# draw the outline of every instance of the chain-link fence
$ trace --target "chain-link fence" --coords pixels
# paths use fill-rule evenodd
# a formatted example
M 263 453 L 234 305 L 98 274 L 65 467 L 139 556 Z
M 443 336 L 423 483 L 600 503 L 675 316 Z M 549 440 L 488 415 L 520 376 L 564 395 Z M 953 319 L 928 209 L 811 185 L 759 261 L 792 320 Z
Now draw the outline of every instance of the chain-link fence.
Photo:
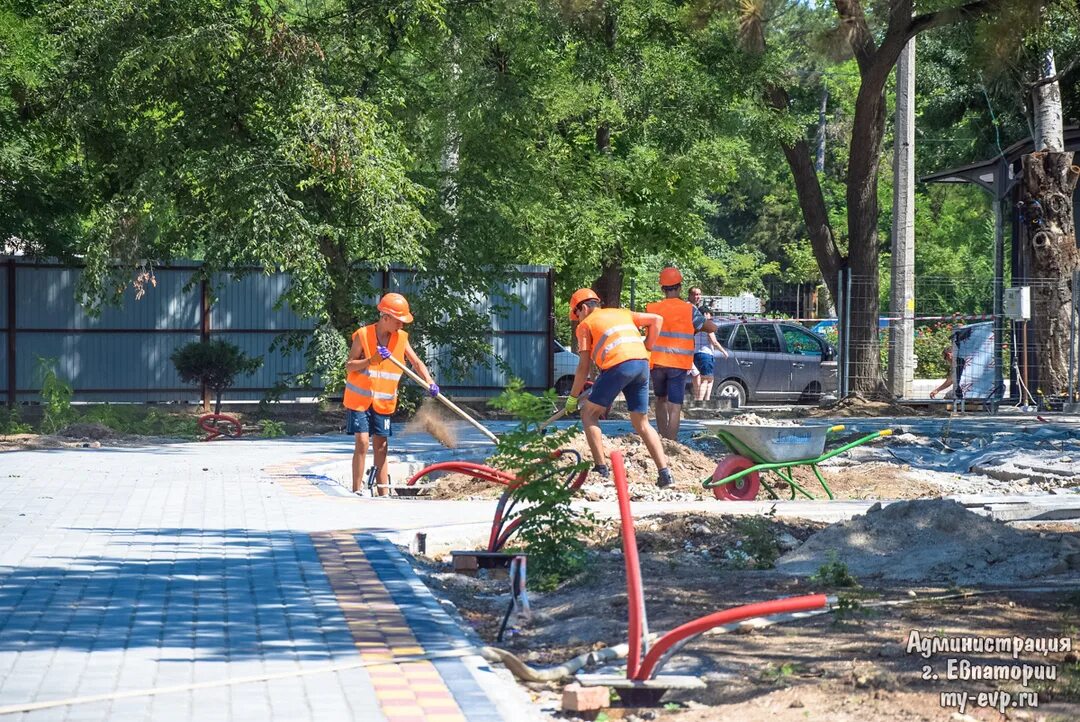
M 882 311 L 875 321 L 870 317 L 873 309 L 890 307 L 878 280 L 842 273 L 838 301 L 838 331 L 835 339 L 839 352 L 840 392 L 892 391 L 904 400 L 956 402 L 962 407 L 969 402 L 980 402 L 994 409 L 1001 401 L 1047 409 L 1080 402 L 1080 272 L 1061 280 L 1018 279 L 1001 285 L 1002 298 L 1015 297 L 1015 303 L 1003 303 L 998 314 L 994 313 L 995 278 L 974 274 L 969 278 L 925 276 L 915 277 L 914 305 L 898 316 Z M 1065 322 L 1051 311 L 1069 304 Z M 904 365 L 912 370 L 908 378 L 901 378 Z

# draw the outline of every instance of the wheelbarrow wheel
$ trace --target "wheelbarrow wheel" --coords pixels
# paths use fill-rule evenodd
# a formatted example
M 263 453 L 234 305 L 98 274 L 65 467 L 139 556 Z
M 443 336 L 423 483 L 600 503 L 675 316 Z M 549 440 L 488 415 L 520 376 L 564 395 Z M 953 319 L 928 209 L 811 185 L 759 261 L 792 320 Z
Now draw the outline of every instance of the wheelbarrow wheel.
M 749 501 L 755 499 L 760 488 L 760 476 L 758 472 L 745 475 L 734 482 L 712 487 L 713 495 L 719 500 Z M 750 468 L 755 465 L 751 459 L 738 455 L 728 455 L 721 459 L 713 473 L 713 481 L 719 481 L 739 472 Z

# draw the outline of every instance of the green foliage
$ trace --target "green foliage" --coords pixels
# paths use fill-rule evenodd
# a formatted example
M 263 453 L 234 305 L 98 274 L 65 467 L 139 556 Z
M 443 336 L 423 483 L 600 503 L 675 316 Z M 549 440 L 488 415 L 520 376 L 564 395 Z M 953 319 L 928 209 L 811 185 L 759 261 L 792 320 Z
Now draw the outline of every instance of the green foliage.
M 494 463 L 516 475 L 519 482 L 511 494 L 525 508 L 519 513 L 522 520 L 516 536 L 528 550 L 530 577 L 536 580 L 538 588 L 550 588 L 584 569 L 586 562 L 585 537 L 595 522 L 591 513 L 571 507 L 573 493 L 565 484 L 568 475 L 589 469 L 589 462 L 570 463 L 553 455 L 580 431 L 576 426 L 545 435 L 539 426 L 552 412 L 558 399 L 551 389 L 540 396 L 522 392 L 523 382 L 516 378 L 507 389 L 492 401 L 492 405 L 516 416 L 521 422 L 516 428 L 500 437 Z
M 823 564 L 816 573 L 811 576 L 810 581 L 830 589 L 843 588 L 856 588 L 860 586 L 857 580 L 850 572 L 845 563 L 839 560 L 835 551 L 829 553 L 829 561 Z
M 744 538 L 739 550 L 753 559 L 753 568 L 762 569 L 769 569 L 774 567 L 776 561 L 781 554 L 781 550 L 772 530 L 771 519 L 764 517 L 741 517 L 735 520 L 735 530 Z
M 36 374 L 41 384 L 41 395 L 44 405 L 41 427 L 45 433 L 55 433 L 64 428 L 74 420 L 75 412 L 72 406 L 73 390 L 72 386 L 59 375 L 56 368 L 57 359 L 38 357 L 36 368 Z
M 202 434 L 198 427 L 196 417 L 185 411 L 164 411 L 155 407 L 147 408 L 131 405 L 102 404 L 86 407 L 77 420 L 81 422 L 100 424 L 120 433 L 137 435 L 192 439 L 199 438 Z
M 260 402 L 260 407 L 265 408 L 267 404 L 279 401 L 284 393 L 295 388 L 306 389 L 321 386 L 320 400 L 343 393 L 346 375 L 345 366 L 348 357 L 349 345 L 342 334 L 328 323 L 319 324 L 313 331 L 300 331 L 283 334 L 275 339 L 269 350 L 287 352 L 300 348 L 303 352 L 305 367 L 301 372 L 286 376 L 278 381 Z
M 275 438 L 284 436 L 287 434 L 284 423 L 269 419 L 263 419 L 258 422 L 261 428 L 261 434 L 267 438 Z
M 945 378 L 950 370 L 946 361 L 943 356 L 943 351 L 951 346 L 951 335 L 955 325 L 948 323 L 938 323 L 933 325 L 917 328 L 914 347 L 916 358 L 916 377 L 921 378 L 929 378 L 934 379 Z
M 32 428 L 30 424 L 21 421 L 21 415 L 18 406 L 13 406 L 0 410 L 0 434 L 6 435 L 27 434 L 32 432 Z
M 204 434 L 198 426 L 198 418 L 191 415 L 169 413 L 152 408 L 136 423 L 133 432 L 145 435 L 175 438 L 194 439 L 200 438 Z
M 776 685 L 786 687 L 792 685 L 792 678 L 800 674 L 804 671 L 804 665 L 796 662 L 785 662 L 779 665 L 770 664 L 765 666 L 761 673 L 762 680 Z
M 222 395 L 225 389 L 233 385 L 237 376 L 252 373 L 262 365 L 262 358 L 247 357 L 236 345 L 221 339 L 204 342 L 192 342 L 175 350 L 171 356 L 173 362 L 182 381 L 193 384 L 202 384 L 215 393 L 215 413 L 220 413 Z

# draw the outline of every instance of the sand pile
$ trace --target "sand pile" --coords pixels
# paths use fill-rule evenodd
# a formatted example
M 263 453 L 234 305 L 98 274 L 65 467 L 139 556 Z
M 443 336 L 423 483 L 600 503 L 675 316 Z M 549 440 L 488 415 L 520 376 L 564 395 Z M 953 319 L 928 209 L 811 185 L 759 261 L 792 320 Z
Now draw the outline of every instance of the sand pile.
M 1080 542 L 1075 537 L 1021 531 L 968 510 L 956 501 L 943 499 L 922 499 L 894 503 L 882 508 L 878 504 L 865 514 L 833 525 L 812 536 L 799 548 L 783 556 L 777 563 L 777 569 L 790 574 L 811 575 L 832 559 L 832 555 L 857 577 L 877 577 L 883 580 L 990 586 L 1012 586 L 1028 580 L 1058 574 L 1075 574 L 1080 568 Z
M 786 419 L 776 419 L 761 417 L 753 413 L 746 413 L 732 417 L 727 423 L 734 425 L 753 426 L 767 426 L 790 427 L 800 426 L 800 424 L 794 421 Z

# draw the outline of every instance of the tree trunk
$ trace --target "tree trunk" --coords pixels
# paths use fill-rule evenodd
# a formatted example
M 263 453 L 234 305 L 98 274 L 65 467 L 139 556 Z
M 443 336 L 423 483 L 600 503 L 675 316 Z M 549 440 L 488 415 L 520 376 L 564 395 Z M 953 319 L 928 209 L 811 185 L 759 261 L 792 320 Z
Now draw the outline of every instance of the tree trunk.
M 623 284 L 624 275 L 622 253 L 621 247 L 616 246 L 605 260 L 599 278 L 593 283 L 593 289 L 600 298 L 604 307 L 617 307 L 621 305 L 621 292 Z
M 351 335 L 356 330 L 358 321 L 352 306 L 352 288 L 349 283 L 348 272 L 350 267 L 344 251 L 340 246 L 328 238 L 320 236 L 319 245 L 320 254 L 326 259 L 326 308 L 331 325 L 343 335 L 347 343 L 351 343 Z
M 1063 152 L 1064 148 L 1062 103 L 1059 83 L 1053 79 L 1057 75 L 1053 50 L 1049 49 L 1044 54 L 1040 71 L 1040 79 L 1050 81 L 1040 83 L 1032 90 L 1033 110 L 1035 129 L 1035 151 Z
M 1022 157 L 1022 175 L 1021 202 L 1026 239 L 1025 248 L 1030 263 L 1029 281 L 1032 287 L 1032 314 L 1034 325 L 1039 390 L 1051 397 L 1063 395 L 1067 391 L 1072 301 L 1072 274 L 1080 268 L 1080 255 L 1076 244 L 1073 208 L 1073 194 L 1080 171 L 1080 167 L 1073 165 L 1073 152 L 1039 152 Z
M 621 245 L 617 242 L 604 260 L 600 275 L 592 286 L 599 297 L 604 307 L 617 307 L 621 305 L 621 293 L 624 275 L 623 266 L 623 254 Z M 602 31 L 604 44 L 608 51 L 614 50 L 617 39 L 617 23 L 613 8 L 608 4 L 605 8 L 604 21 Z M 611 124 L 604 118 L 596 127 L 595 142 L 598 153 L 603 156 L 611 153 Z M 608 92 L 613 93 L 614 89 L 608 87 Z
M 801 139 L 793 144 L 781 144 L 795 184 L 798 199 L 813 251 L 824 281 L 834 301 L 838 298 L 837 276 L 844 262 L 837 246 L 829 220 L 824 197 L 807 141 Z M 766 90 L 766 99 L 772 107 L 779 111 L 786 111 L 788 104 L 788 93 L 781 88 L 774 86 Z
M 878 323 L 880 304 L 879 295 L 878 172 L 885 127 L 885 100 L 882 86 L 864 79 L 856 101 L 847 179 L 848 257 L 852 275 L 849 361 L 849 388 L 869 397 L 888 396 L 881 375 Z

